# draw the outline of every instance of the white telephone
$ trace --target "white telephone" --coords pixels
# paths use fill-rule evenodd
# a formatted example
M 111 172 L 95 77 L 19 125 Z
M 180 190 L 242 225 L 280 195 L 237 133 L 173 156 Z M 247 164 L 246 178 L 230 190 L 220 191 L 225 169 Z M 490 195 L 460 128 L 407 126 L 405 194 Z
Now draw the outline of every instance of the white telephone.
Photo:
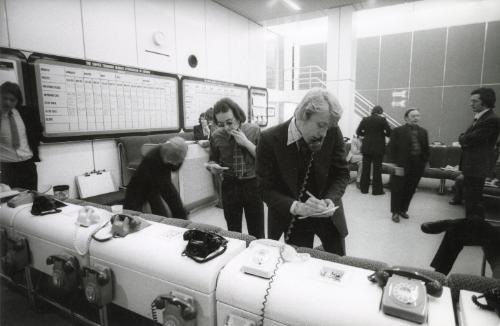
M 279 262 L 279 258 L 286 262 L 298 262 L 305 261 L 310 258 L 310 255 L 305 253 L 300 254 L 291 246 L 281 242 L 269 239 L 260 239 L 251 242 L 249 247 L 253 252 L 252 259 L 245 264 L 242 268 L 243 272 L 263 278 L 270 279 L 273 275 Z

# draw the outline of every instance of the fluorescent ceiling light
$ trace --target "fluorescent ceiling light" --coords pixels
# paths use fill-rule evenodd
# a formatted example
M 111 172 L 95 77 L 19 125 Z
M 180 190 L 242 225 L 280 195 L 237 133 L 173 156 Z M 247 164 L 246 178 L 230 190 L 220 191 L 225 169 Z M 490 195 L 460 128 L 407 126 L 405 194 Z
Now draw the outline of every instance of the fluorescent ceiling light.
M 291 0 L 281 0 L 285 3 L 292 9 L 296 11 L 300 11 L 301 9 L 301 7 L 297 4 Z

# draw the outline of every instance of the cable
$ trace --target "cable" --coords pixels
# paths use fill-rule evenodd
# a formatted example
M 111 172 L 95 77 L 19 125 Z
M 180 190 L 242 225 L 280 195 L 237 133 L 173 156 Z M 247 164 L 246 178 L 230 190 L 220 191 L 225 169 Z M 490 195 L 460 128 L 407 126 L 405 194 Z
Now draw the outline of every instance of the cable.
M 155 301 L 154 300 L 151 304 L 151 312 L 153 323 L 154 326 L 156 326 L 158 322 L 158 319 L 157 314 Z

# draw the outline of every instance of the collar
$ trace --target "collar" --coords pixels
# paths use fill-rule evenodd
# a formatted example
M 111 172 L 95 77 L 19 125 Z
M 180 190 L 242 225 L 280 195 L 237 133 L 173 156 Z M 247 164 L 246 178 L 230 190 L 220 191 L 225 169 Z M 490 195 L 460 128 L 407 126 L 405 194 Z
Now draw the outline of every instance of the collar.
M 296 121 L 294 117 L 293 117 L 290 122 L 288 129 L 288 131 L 287 146 L 288 146 L 293 143 L 295 143 L 301 139 L 302 137 L 302 135 L 298 129 L 296 125 Z
M 474 116 L 474 120 L 478 120 L 480 118 L 489 111 L 492 109 L 488 108 L 480 112 L 475 114 Z

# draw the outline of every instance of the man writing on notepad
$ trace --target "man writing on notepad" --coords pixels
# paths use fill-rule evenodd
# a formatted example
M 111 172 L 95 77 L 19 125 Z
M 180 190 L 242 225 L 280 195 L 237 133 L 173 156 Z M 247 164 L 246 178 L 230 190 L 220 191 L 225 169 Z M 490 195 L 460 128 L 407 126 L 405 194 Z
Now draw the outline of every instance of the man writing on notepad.
M 262 195 L 269 209 L 268 222 L 269 237 L 278 240 L 284 232 L 286 242 L 294 245 L 313 248 L 314 234 L 319 236 L 326 251 L 345 256 L 345 237 L 348 232 L 341 200 L 349 180 L 349 172 L 346 160 L 344 141 L 338 123 L 342 113 L 342 109 L 336 98 L 325 89 L 312 89 L 305 96 L 295 111 L 293 118 L 277 126 L 268 129 L 262 133 L 257 149 L 257 174 Z

